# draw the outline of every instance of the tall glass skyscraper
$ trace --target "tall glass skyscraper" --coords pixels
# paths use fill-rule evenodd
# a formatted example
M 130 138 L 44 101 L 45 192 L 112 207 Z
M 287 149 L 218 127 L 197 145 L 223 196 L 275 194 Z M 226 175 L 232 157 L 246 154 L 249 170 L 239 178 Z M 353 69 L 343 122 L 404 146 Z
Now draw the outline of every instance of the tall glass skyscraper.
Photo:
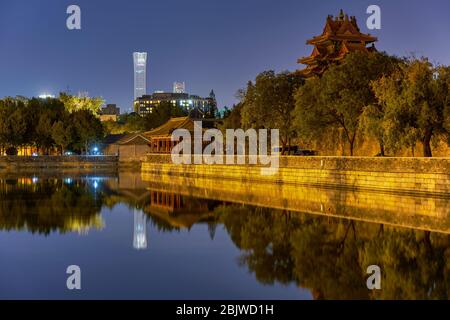
M 146 94 L 146 72 L 147 56 L 147 52 L 133 52 L 134 70 L 134 100 Z

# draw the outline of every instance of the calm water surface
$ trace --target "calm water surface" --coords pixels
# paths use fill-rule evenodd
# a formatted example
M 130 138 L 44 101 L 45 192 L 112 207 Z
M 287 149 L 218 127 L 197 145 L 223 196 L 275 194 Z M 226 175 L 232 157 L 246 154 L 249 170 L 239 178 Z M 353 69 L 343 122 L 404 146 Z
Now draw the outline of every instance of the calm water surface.
M 74 299 L 86 298 L 139 299 L 381 299 L 448 299 L 450 283 L 450 236 L 444 231 L 433 230 L 448 223 L 448 210 L 420 219 L 412 227 L 399 227 L 380 213 L 383 223 L 367 222 L 357 219 L 307 213 L 295 210 L 254 205 L 255 196 L 249 196 L 248 203 L 214 196 L 198 197 L 170 189 L 155 188 L 137 173 L 114 177 L 86 176 L 19 175 L 0 178 L 0 299 L 26 298 L 51 298 Z M 366 286 L 366 267 L 372 264 L 380 265 L 382 272 L 382 291 L 369 291 Z M 82 290 L 69 291 L 66 287 L 66 268 L 70 265 L 80 265 L 82 276 Z M 447 208 L 448 199 L 441 200 L 434 207 Z M 376 213 L 363 205 L 363 211 L 373 218 Z M 408 200 L 398 196 L 398 204 Z M 361 207 L 363 202 L 358 201 L 356 207 Z

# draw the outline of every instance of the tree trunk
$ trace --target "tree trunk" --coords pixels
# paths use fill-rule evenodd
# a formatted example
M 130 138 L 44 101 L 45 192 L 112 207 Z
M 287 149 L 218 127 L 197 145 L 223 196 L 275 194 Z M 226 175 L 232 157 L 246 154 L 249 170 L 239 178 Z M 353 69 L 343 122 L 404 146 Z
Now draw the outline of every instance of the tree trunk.
M 292 139 L 288 138 L 288 155 L 291 155 L 291 140 Z
M 356 130 L 351 136 L 350 133 L 344 126 L 344 130 L 349 144 L 349 148 L 350 156 L 353 156 L 354 144 L 356 136 Z
M 349 141 L 349 146 L 350 156 L 353 156 L 354 145 L 354 141 L 353 139 Z
M 285 155 L 287 141 L 283 139 L 281 139 L 282 148 L 281 151 L 281 155 Z
M 431 145 L 430 144 L 431 139 L 432 135 L 432 131 L 431 130 L 427 130 L 423 139 L 423 156 L 426 157 L 432 157 Z
M 384 144 L 381 140 L 380 145 L 380 156 L 384 156 L 383 157 L 385 156 L 385 151 Z

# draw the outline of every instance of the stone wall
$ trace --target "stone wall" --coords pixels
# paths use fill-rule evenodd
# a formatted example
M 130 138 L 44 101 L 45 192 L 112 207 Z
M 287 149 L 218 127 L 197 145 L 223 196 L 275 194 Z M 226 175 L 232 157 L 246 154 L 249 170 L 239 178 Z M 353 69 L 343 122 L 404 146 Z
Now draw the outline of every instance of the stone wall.
M 142 165 L 142 172 L 166 175 L 197 177 L 202 177 L 218 179 L 231 179 L 243 181 L 254 181 L 292 184 L 368 190 L 388 191 L 398 193 L 418 194 L 431 193 L 446 196 L 450 196 L 450 158 L 404 158 L 370 157 L 280 157 L 280 167 L 273 175 L 262 175 L 260 165 L 208 165 L 204 164 L 192 165 L 175 165 L 171 163 L 170 155 L 159 155 L 153 154 L 147 156 L 147 160 Z
M 105 155 L 110 155 L 115 156 L 119 155 L 119 161 L 123 162 L 127 162 L 129 161 L 133 162 L 138 161 L 144 161 L 147 153 L 150 151 L 150 147 L 147 145 L 125 145 L 111 144 L 106 147 L 103 151 Z
M 34 170 L 59 170 L 74 171 L 85 170 L 106 171 L 117 170 L 118 162 L 118 158 L 115 156 L 38 156 L 34 157 L 30 156 L 0 156 L 0 171 L 3 172 Z

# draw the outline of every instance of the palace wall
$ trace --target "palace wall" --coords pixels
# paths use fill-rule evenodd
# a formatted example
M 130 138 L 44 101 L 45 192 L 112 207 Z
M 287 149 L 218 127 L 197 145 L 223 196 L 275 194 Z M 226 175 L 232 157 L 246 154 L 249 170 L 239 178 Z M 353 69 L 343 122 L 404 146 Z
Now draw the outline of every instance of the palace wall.
M 380 191 L 415 195 L 422 194 L 431 194 L 450 198 L 450 158 L 405 158 L 383 157 L 324 157 L 320 156 L 314 157 L 286 156 L 280 157 L 279 169 L 272 175 L 261 175 L 261 165 L 209 165 L 205 164 L 179 165 L 171 164 L 171 155 L 152 154 L 147 156 L 147 160 L 142 165 L 142 172 L 161 175 L 195 177 L 212 178 L 218 180 L 227 179 L 245 182 L 250 181 L 325 187 L 372 191 Z

